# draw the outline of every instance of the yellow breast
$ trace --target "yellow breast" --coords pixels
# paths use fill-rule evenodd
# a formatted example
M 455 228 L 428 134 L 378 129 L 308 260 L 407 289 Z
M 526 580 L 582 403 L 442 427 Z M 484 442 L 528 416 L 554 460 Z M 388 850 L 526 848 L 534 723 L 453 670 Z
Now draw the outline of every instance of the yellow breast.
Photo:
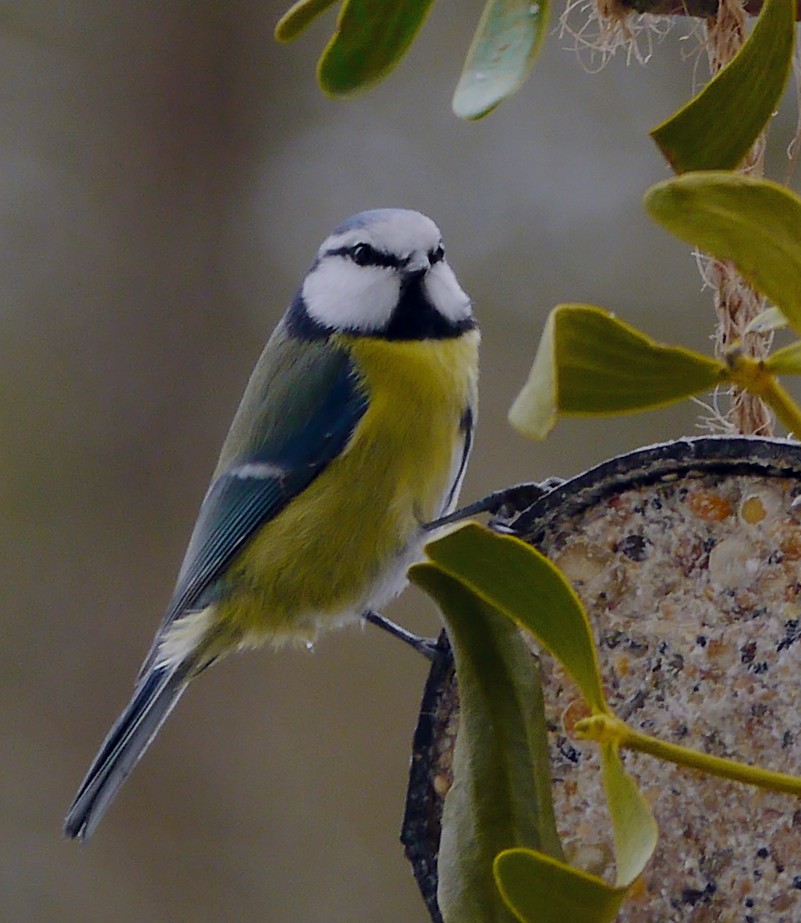
M 395 341 L 340 335 L 335 338 L 349 352 L 368 397 L 368 407 L 344 452 L 274 519 L 263 526 L 229 569 L 226 582 L 232 591 L 216 614 L 225 635 L 251 640 L 301 638 L 315 634 L 318 622 L 361 611 L 386 570 L 402 558 L 411 540 L 419 535 L 419 526 L 439 515 L 465 444 L 461 424 L 467 407 L 475 413 L 479 334 L 474 329 L 457 338 L 426 341 Z

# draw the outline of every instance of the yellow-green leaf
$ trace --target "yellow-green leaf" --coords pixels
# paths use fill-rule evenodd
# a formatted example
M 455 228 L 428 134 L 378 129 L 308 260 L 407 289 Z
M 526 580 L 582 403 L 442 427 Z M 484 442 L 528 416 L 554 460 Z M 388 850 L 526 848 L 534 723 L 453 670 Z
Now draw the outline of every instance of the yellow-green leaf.
M 617 873 L 616 882 L 619 887 L 629 887 L 641 873 L 652 855 L 658 841 L 658 828 L 650 807 L 631 776 L 626 772 L 620 759 L 617 743 L 605 740 L 600 746 L 602 777 L 612 824 L 615 844 Z
M 527 381 L 513 403 L 508 415 L 511 425 L 524 435 L 534 439 L 544 439 L 557 422 L 559 407 L 559 371 L 556 359 L 556 345 L 558 313 L 560 309 L 556 307 L 548 316 Z
M 765 366 L 767 370 L 775 374 L 786 374 L 797 375 L 801 374 L 801 341 L 797 341 L 772 353 L 765 361 Z
M 749 38 L 730 62 L 691 101 L 650 133 L 675 171 L 733 169 L 741 162 L 775 110 L 785 87 L 791 64 L 795 29 L 795 0 L 766 0 L 756 24 Z
M 475 34 L 473 38 L 453 100 L 453 109 L 456 115 L 465 119 L 477 119 L 487 114 L 501 102 L 513 94 L 524 82 L 537 55 L 546 31 L 549 15 L 549 0 L 487 0 Z
M 757 333 L 770 332 L 787 327 L 787 319 L 778 307 L 772 306 L 763 310 L 749 322 L 745 329 L 744 333 Z
M 646 193 L 644 204 L 650 215 L 678 237 L 718 258 L 733 261 L 744 278 L 776 304 L 796 331 L 801 331 L 801 198 L 778 184 L 730 172 L 689 173 L 658 184 Z
M 598 877 L 536 851 L 518 848 L 501 852 L 495 860 L 494 871 L 498 887 L 504 899 L 522 923 L 613 923 L 626 894 L 625 888 L 611 886 Z
M 544 438 L 555 423 L 558 414 L 595 415 L 633 412 L 662 406 L 710 389 L 727 375 L 726 367 L 720 362 L 683 348 L 661 344 L 598 307 L 580 304 L 559 305 L 549 315 L 528 380 L 513 404 L 509 414 L 510 423 L 523 434 L 532 438 Z
M 606 712 L 596 652 L 585 610 L 564 575 L 541 553 L 517 538 L 499 535 L 475 523 L 469 523 L 426 546 L 426 554 L 434 563 L 511 620 L 532 633 L 563 665 L 573 678 L 592 710 Z
M 484 686 L 483 698 L 491 699 L 493 681 L 488 668 L 498 659 L 491 636 L 484 636 L 482 609 L 527 629 L 561 662 L 578 686 L 598 721 L 605 716 L 616 726 L 603 697 L 596 653 L 585 611 L 566 579 L 545 557 L 519 539 L 496 534 L 472 522 L 425 546 L 431 563 L 412 567 L 411 577 L 448 606 L 447 619 L 470 643 L 466 646 L 474 660 L 463 673 L 457 656 L 457 674 L 461 682 L 466 675 L 472 692 Z M 493 866 L 500 893 L 519 921 L 535 923 L 609 923 L 614 917 L 627 888 L 640 873 L 655 847 L 657 829 L 648 805 L 620 762 L 616 740 L 600 739 L 603 782 L 612 819 L 617 861 L 617 887 L 611 887 L 599 878 L 566 865 L 559 855 L 546 855 L 542 848 L 518 843 L 499 854 Z M 440 894 L 445 899 L 457 896 L 452 915 L 445 914 L 446 923 L 469 923 L 503 919 L 492 906 L 488 890 L 470 895 L 470 877 L 478 874 L 482 864 L 464 865 L 481 845 L 485 825 L 475 824 L 476 811 L 470 806 L 478 799 L 454 788 L 454 806 L 460 810 L 450 818 L 450 828 L 469 858 L 457 857 L 458 849 L 451 849 L 448 868 L 459 888 Z M 460 766 L 465 778 L 472 780 L 485 755 L 473 755 L 462 751 Z M 500 720 L 485 710 L 480 716 L 484 725 L 475 734 L 485 734 Z M 490 752 L 490 763 L 497 763 L 504 756 Z M 486 621 L 487 630 L 498 631 L 498 624 Z M 451 846 L 443 832 L 441 851 Z M 475 913 L 471 899 L 484 905 Z M 447 814 L 451 797 L 450 792 L 444 809 Z
M 339 0 L 298 0 L 281 18 L 275 27 L 275 36 L 278 41 L 285 42 L 291 41 L 303 32 L 311 23 L 315 19 L 331 6 Z
M 441 609 L 453 648 L 460 695 L 459 729 L 454 753 L 452 786 L 445 799 L 438 862 L 438 903 L 446 923 L 498 923 L 513 920 L 494 884 L 491 865 L 499 850 L 515 846 L 537 847 L 561 856 L 552 805 L 547 735 L 542 694 L 537 665 L 514 624 L 452 576 L 431 563 L 414 566 L 411 579 L 433 597 Z
M 345 0 L 339 15 L 335 33 L 325 49 L 318 65 L 318 79 L 323 91 L 335 97 L 345 97 L 367 88 L 383 79 L 398 63 L 405 53 L 428 15 L 433 0 Z

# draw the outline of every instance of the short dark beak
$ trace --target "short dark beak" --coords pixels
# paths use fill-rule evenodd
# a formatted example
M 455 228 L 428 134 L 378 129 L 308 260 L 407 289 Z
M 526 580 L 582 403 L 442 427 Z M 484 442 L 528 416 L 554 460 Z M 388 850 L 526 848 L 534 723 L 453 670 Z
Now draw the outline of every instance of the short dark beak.
M 430 268 L 430 263 L 427 260 L 411 262 L 404 267 L 403 272 L 403 288 L 411 284 L 420 282 L 426 275 Z

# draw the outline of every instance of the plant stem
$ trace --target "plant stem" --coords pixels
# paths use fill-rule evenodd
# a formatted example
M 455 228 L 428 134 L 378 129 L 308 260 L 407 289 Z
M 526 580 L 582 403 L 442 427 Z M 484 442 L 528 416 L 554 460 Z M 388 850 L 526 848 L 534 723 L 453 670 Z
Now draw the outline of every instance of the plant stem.
M 643 752 L 662 760 L 701 771 L 707 774 L 776 791 L 801 796 L 801 777 L 778 772 L 711 755 L 665 741 L 636 731 L 616 716 L 607 714 L 595 714 L 576 723 L 575 730 L 580 737 L 601 741 L 614 741 L 621 747 Z
M 789 432 L 797 437 L 801 437 L 801 409 L 792 399 L 786 390 L 775 377 L 771 376 L 770 386 L 761 394 L 763 400 L 769 405 L 776 415 L 777 419 L 787 428 Z
M 789 394 L 779 382 L 775 375 L 766 369 L 763 362 L 748 357 L 735 350 L 725 356 L 732 380 L 737 386 L 762 399 L 774 412 L 783 425 L 794 435 L 801 438 L 801 409 L 792 399 Z

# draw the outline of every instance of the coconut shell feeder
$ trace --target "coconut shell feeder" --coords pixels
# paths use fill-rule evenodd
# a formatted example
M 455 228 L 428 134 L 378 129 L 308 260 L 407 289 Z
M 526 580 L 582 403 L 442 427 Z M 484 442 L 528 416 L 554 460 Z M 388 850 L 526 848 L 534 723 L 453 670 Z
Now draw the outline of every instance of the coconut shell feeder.
M 790 773 L 801 773 L 801 724 L 797 705 L 801 671 L 801 444 L 748 437 L 703 437 L 657 445 L 615 458 L 559 485 L 495 527 L 513 532 L 546 554 L 570 580 L 588 612 L 597 648 L 606 695 L 612 710 L 637 730 L 705 752 Z M 628 751 L 623 761 L 649 799 L 661 831 L 658 849 L 623 906 L 620 921 L 706 923 L 723 920 L 788 923 L 801 920 L 801 803 L 793 797 L 716 778 Z M 558 664 L 532 642 L 532 655 L 539 658 L 545 698 L 554 808 L 566 856 L 571 863 L 608 879 L 615 860 L 610 827 L 601 787 L 595 745 L 572 735 L 573 724 L 586 715 L 580 694 Z M 438 921 L 436 864 L 442 807 L 449 788 L 451 758 L 458 727 L 458 686 L 446 637 L 440 638 L 424 694 L 415 740 L 402 839 L 432 920 Z

